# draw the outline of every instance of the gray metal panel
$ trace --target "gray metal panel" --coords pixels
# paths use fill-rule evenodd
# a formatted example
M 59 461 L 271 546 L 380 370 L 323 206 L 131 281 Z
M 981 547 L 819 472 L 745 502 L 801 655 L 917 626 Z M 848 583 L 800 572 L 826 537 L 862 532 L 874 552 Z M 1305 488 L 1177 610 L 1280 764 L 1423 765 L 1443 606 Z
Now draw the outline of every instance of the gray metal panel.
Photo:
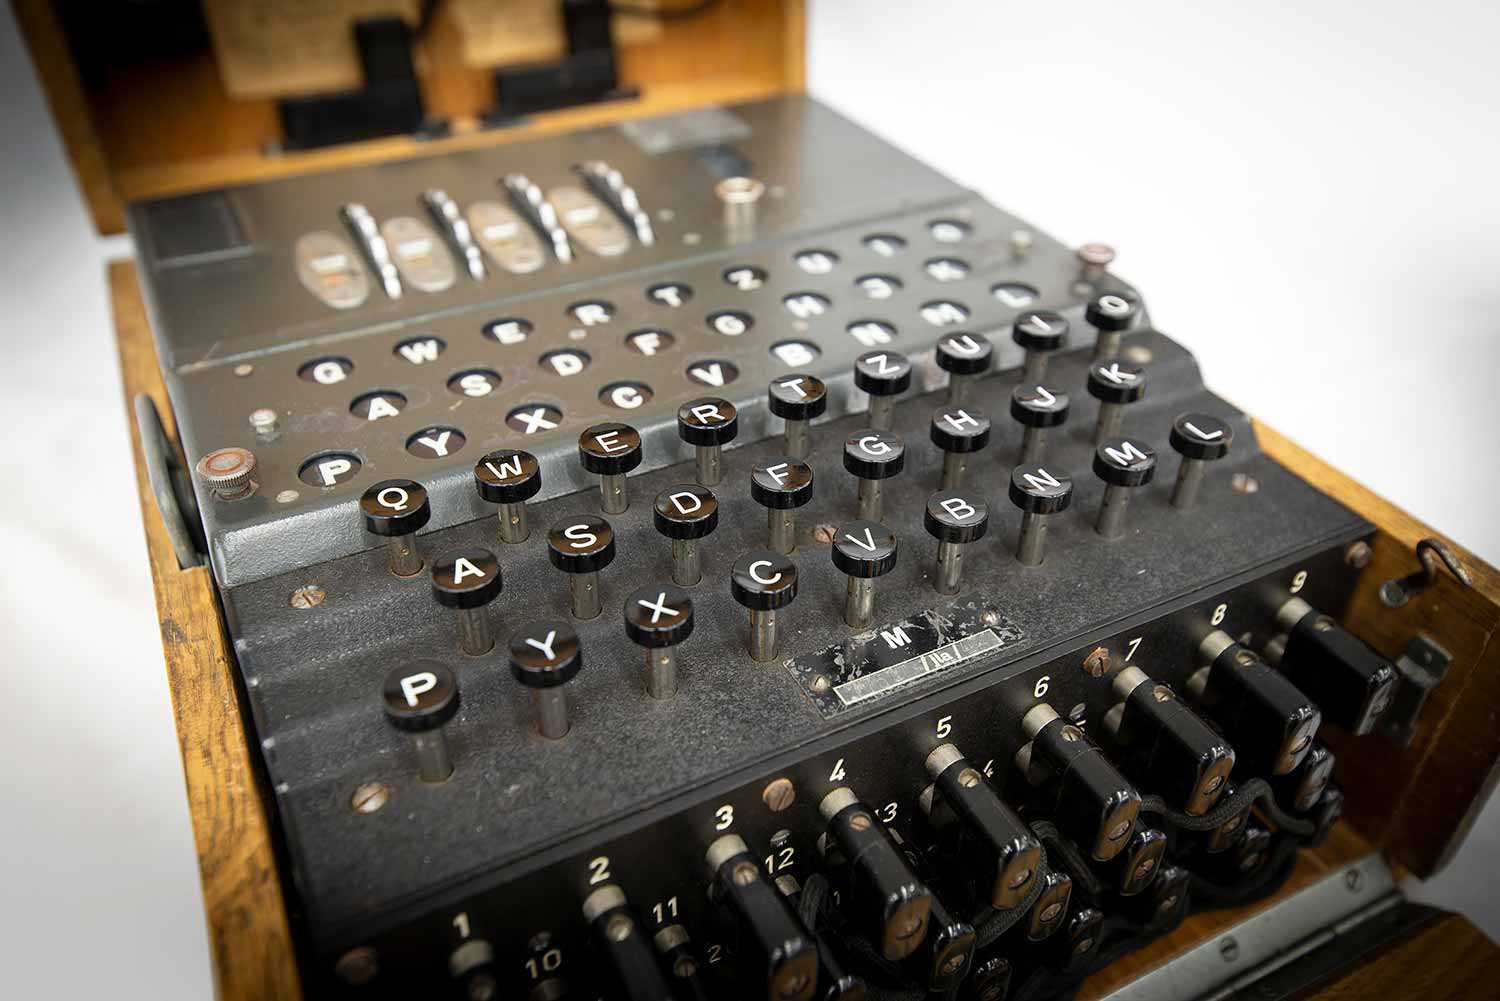
M 742 441 L 773 431 L 764 403 L 765 384 L 790 368 L 769 353 L 773 344 L 798 338 L 819 345 L 823 355 L 804 368 L 832 383 L 830 416 L 865 405 L 849 379 L 851 360 L 866 348 L 847 332 L 848 324 L 875 318 L 896 328 L 892 348 L 914 355 L 929 351 L 941 329 L 920 318 L 921 306 L 936 299 L 961 303 L 971 314 L 965 329 L 995 332 L 999 365 L 1020 364 L 1007 330 L 1018 309 L 990 294 L 996 283 L 1019 281 L 1039 291 L 1038 304 L 1068 310 L 1080 327 L 1076 263 L 1067 247 L 1040 234 L 1024 259 L 1011 254 L 1010 235 L 1025 223 L 988 205 L 832 112 L 802 97 L 736 107 L 754 131 L 742 148 L 770 188 L 754 238 L 738 241 L 724 228 L 711 174 L 689 149 L 649 158 L 615 129 L 234 189 L 228 193 L 258 251 L 248 257 L 191 267 L 147 268 L 148 289 L 184 448 L 190 458 L 225 445 L 242 445 L 258 455 L 260 492 L 230 505 L 199 494 L 216 578 L 227 587 L 372 548 L 356 508 L 360 491 L 383 477 L 408 476 L 429 486 L 436 530 L 486 514 L 469 481 L 474 460 L 493 447 L 528 447 L 548 461 L 544 498 L 588 485 L 572 455 L 579 431 L 597 420 L 626 420 L 642 430 L 648 470 L 685 457 L 672 421 L 678 404 L 698 395 L 723 395 L 742 408 Z M 499 196 L 494 179 L 518 165 L 544 187 L 573 180 L 569 166 L 585 158 L 607 158 L 636 185 L 647 207 L 675 213 L 657 224 L 658 242 L 615 258 L 581 257 L 523 277 L 498 272 L 433 296 L 411 291 L 394 303 L 375 290 L 364 307 L 340 311 L 323 306 L 297 279 L 289 248 L 310 228 L 335 228 L 338 204 L 359 199 L 380 219 L 417 211 L 420 191 L 441 186 L 461 205 Z M 354 452 L 364 463 L 360 476 L 334 489 L 309 488 L 296 474 L 310 456 L 332 450 Z M 410 434 L 436 423 L 461 429 L 469 441 L 440 462 L 414 457 L 404 449 Z M 556 431 L 525 439 L 503 423 L 506 412 L 528 401 L 561 406 L 566 419 Z M 399 390 L 409 401 L 400 416 L 368 424 L 348 411 L 355 396 L 374 389 Z M 450 375 L 469 368 L 491 368 L 505 379 L 499 391 L 480 400 L 456 396 L 445 387 Z M 601 387 L 623 379 L 643 380 L 657 395 L 641 410 L 621 411 L 599 401 Z M 302 363 L 328 354 L 349 358 L 356 368 L 346 382 L 323 387 L 296 376 Z M 684 374 L 690 364 L 709 357 L 732 361 L 740 377 L 721 391 L 693 383 Z M 482 335 L 483 323 L 501 316 L 526 317 L 536 329 L 524 343 L 505 347 Z M 437 361 L 415 367 L 393 354 L 395 344 L 411 336 L 437 336 L 448 345 Z M 540 367 L 541 355 L 559 347 L 585 350 L 593 361 L 581 374 L 565 380 Z M 655 326 L 675 334 L 677 347 L 650 359 L 625 348 L 625 334 Z M 705 318 L 719 308 L 745 310 L 757 325 L 738 339 L 708 331 Z M 570 304 L 604 298 L 618 309 L 608 325 L 586 328 L 567 315 Z M 832 303 L 826 314 L 804 322 L 786 311 L 784 295 L 817 292 Z M 649 285 L 668 280 L 688 283 L 695 297 L 678 310 L 647 299 Z M 871 272 L 896 276 L 904 287 L 888 300 L 870 300 L 853 283 Z M 828 275 L 806 275 L 792 259 L 807 248 L 831 249 L 841 260 Z M 749 264 L 768 272 L 765 287 L 745 293 L 722 280 L 727 267 Z M 972 269 L 964 280 L 940 283 L 924 273 L 924 261 L 955 256 Z M 973 230 L 962 243 L 942 244 L 928 232 L 929 221 L 963 219 Z M 281 413 L 281 429 L 273 439 L 256 438 L 247 416 L 261 406 Z M 860 242 L 873 233 L 896 233 L 908 241 L 904 253 L 885 259 Z
M 511 679 L 501 652 L 469 659 L 454 652 L 453 621 L 433 603 L 424 580 L 395 581 L 374 551 L 233 589 L 227 595 L 240 657 L 304 902 L 318 924 L 363 922 L 390 908 L 676 794 L 990 669 L 995 663 L 967 665 L 825 721 L 785 669 L 753 664 L 744 651 L 745 613 L 727 593 L 727 566 L 739 553 L 764 545 L 765 517 L 742 484 L 752 463 L 778 454 L 771 439 L 729 453 L 720 528 L 706 540 L 705 579 L 693 592 L 698 626 L 682 652 L 682 686 L 676 700 L 654 704 L 639 691 L 640 651 L 624 637 L 618 616 L 623 595 L 642 582 L 668 579 L 668 545 L 651 527 L 649 499 L 660 489 L 692 478 L 689 465 L 632 476 L 632 506 L 613 522 L 621 552 L 603 576 L 607 612 L 579 628 L 588 664 L 574 684 L 575 730 L 566 741 L 551 745 L 530 734 L 528 698 Z M 1005 610 L 1025 638 L 1001 652 L 1006 663 L 1106 629 L 1108 624 L 1314 545 L 1354 535 L 1363 522 L 1258 452 L 1247 419 L 1202 389 L 1192 356 L 1162 336 L 1143 332 L 1125 343 L 1152 353 L 1153 391 L 1127 417 L 1126 428 L 1157 448 L 1163 464 L 1155 483 L 1136 492 L 1127 538 L 1106 544 L 1091 529 L 1102 487 L 1089 471 L 1092 402 L 1080 392 L 1075 415 L 1056 440 L 1050 459 L 1075 476 L 1074 508 L 1056 519 L 1046 564 L 1023 571 L 1010 556 L 1019 517 L 1005 497 L 1005 477 L 1019 443 L 1019 429 L 1003 416 L 1014 375 L 984 379 L 974 402 L 999 417 L 993 441 L 970 475 L 991 506 L 991 532 L 970 552 L 964 599 L 983 596 Z M 402 739 L 382 719 L 375 694 L 384 671 L 416 655 L 438 657 L 459 671 L 465 706 L 449 730 L 463 779 L 438 789 L 414 781 Z M 816 431 L 817 496 L 802 515 L 801 594 L 786 614 L 786 657 L 821 650 L 848 632 L 840 620 L 845 581 L 806 533 L 812 525 L 852 518 L 853 482 L 841 468 L 837 443 L 856 422 L 848 418 Z M 887 511 L 904 547 L 897 569 L 878 583 L 877 622 L 890 623 L 944 603 L 927 582 L 934 544 L 920 525 L 923 502 L 936 485 L 941 455 L 924 438 L 935 395 L 898 407 L 897 427 L 910 444 L 907 470 L 888 484 Z M 494 609 L 501 637 L 525 618 L 566 615 L 564 579 L 547 561 L 542 531 L 558 517 L 597 510 L 596 493 L 585 493 L 540 504 L 530 543 L 498 549 L 508 582 Z M 1227 416 L 1238 436 L 1233 453 L 1214 467 L 1198 510 L 1182 514 L 1167 504 L 1176 463 L 1165 442 L 1173 415 L 1192 408 Z M 361 818 L 346 807 L 353 786 L 374 779 L 393 783 L 400 808 Z M 458 545 L 496 546 L 492 518 L 437 532 L 423 540 L 430 553 Z M 288 608 L 290 590 L 313 581 L 327 589 L 330 599 L 310 613 Z M 1075 355 L 1061 361 L 1056 378 L 1065 386 L 1080 387 L 1086 360 Z M 1235 471 L 1255 476 L 1259 490 L 1241 494 L 1228 485 Z M 1188 664 L 1156 665 L 1169 681 Z

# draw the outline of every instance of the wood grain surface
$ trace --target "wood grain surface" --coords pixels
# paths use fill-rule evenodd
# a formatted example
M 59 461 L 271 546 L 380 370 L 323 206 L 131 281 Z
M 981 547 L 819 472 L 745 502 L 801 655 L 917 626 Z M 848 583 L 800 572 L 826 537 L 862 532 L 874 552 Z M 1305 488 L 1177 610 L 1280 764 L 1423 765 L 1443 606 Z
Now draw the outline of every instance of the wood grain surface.
M 81 86 L 49 0 L 14 0 L 19 19 L 99 231 L 115 232 L 123 228 L 123 204 L 140 199 L 537 138 L 582 128 L 713 104 L 730 104 L 802 89 L 804 82 L 805 0 L 725 0 L 696 16 L 665 21 L 651 39 L 619 49 L 621 83 L 642 88 L 639 98 L 544 113 L 505 128 L 480 130 L 478 117 L 495 105 L 492 70 L 467 65 L 462 57 L 465 37 L 451 12 L 439 12 L 429 33 L 413 49 L 428 114 L 450 120 L 455 134 L 436 140 L 391 137 L 302 152 L 269 153 L 281 133 L 275 100 L 233 100 L 226 94 L 211 50 L 115 71 L 105 86 L 86 92 Z
M 1430 876 L 1445 862 L 1487 798 L 1500 754 L 1496 709 L 1500 704 L 1500 572 L 1454 542 L 1447 543 L 1471 577 L 1472 587 L 1466 587 L 1444 571 L 1432 585 L 1400 608 L 1386 608 L 1377 597 L 1382 582 L 1412 573 L 1420 566 L 1413 550 L 1420 539 L 1438 535 L 1434 530 L 1305 451 L 1274 430 L 1258 422 L 1254 425 L 1263 448 L 1276 460 L 1380 527 L 1352 602 L 1344 610 L 1324 610 L 1339 616 L 1346 627 L 1389 657 L 1399 656 L 1416 633 L 1426 633 L 1454 656 L 1449 676 L 1431 695 L 1421 715 L 1411 747 L 1401 747 L 1380 736 L 1351 738 L 1327 729 L 1319 735 L 1337 754 L 1336 775 L 1347 791 L 1347 816 L 1394 860 L 1421 878 Z
M 147 544 L 158 608 L 168 678 L 200 870 L 216 990 L 227 1001 L 295 1001 L 301 996 L 286 909 L 271 834 L 270 815 L 253 760 L 228 642 L 209 570 L 205 567 L 179 568 L 147 480 L 131 401 L 139 392 L 152 396 L 169 435 L 175 431 L 133 262 L 115 261 L 109 267 L 109 280 Z
M 1442 999 L 1492 999 L 1500 996 L 1500 949 L 1462 916 L 1449 913 L 1385 948 L 1356 967 L 1299 995 L 1305 1001 L 1438 1001 Z

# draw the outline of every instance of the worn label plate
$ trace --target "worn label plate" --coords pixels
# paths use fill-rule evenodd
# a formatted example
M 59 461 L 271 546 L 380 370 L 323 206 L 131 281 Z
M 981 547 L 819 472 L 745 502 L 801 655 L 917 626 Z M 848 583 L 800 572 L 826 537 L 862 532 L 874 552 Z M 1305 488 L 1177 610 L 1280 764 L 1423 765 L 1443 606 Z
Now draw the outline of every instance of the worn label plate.
M 997 654 L 1022 639 L 1022 632 L 991 605 L 970 603 L 939 610 L 928 610 L 903 621 L 856 634 L 824 650 L 787 661 L 786 666 L 824 716 L 833 716 L 857 707 L 869 705 L 893 693 Z

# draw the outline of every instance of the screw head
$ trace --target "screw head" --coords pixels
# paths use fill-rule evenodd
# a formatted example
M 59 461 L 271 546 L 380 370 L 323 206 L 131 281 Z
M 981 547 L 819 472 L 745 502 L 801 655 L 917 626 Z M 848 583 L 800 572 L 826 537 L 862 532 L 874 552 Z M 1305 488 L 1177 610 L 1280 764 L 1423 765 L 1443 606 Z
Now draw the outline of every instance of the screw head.
M 389 802 L 390 794 L 390 787 L 380 782 L 368 782 L 357 787 L 352 794 L 350 804 L 352 809 L 359 814 L 371 814 L 380 810 Z
M 1097 647 L 1087 655 L 1082 664 L 1083 670 L 1092 677 L 1101 677 L 1108 671 L 1110 662 L 1110 655 L 1108 650 L 1102 647 Z
M 276 429 L 278 421 L 278 414 L 273 408 L 256 408 L 249 416 L 249 422 L 254 430 L 261 434 L 269 434 Z
M 1096 242 L 1082 244 L 1075 253 L 1081 263 L 1094 266 L 1107 266 L 1115 260 L 1116 252 L 1112 247 L 1107 244 Z
M 1257 492 L 1259 488 L 1259 483 L 1257 479 L 1245 473 L 1235 473 L 1231 479 L 1231 486 L 1235 491 L 1246 494 L 1252 494 Z
M 1227 962 L 1233 962 L 1239 957 L 1239 947 L 1236 939 L 1232 937 L 1226 937 L 1219 944 L 1219 952 L 1223 960 Z
M 754 178 L 736 176 L 726 178 L 718 182 L 714 188 L 715 195 L 722 201 L 729 204 L 753 204 L 759 200 L 765 192 L 765 184 Z
M 326 593 L 320 585 L 310 584 L 294 589 L 289 598 L 289 605 L 295 609 L 304 610 L 319 606 L 326 598 Z
M 763 791 L 762 798 L 767 807 L 774 812 L 781 812 L 789 808 L 795 802 L 796 792 L 795 787 L 791 780 L 785 777 L 780 777 L 768 783 Z
M 1372 558 L 1372 549 L 1365 541 L 1357 541 L 1349 546 L 1346 550 L 1344 559 L 1347 565 L 1355 569 L 1363 569 L 1368 566 Z
M 347 951 L 337 960 L 334 970 L 337 977 L 345 983 L 352 986 L 362 986 L 374 980 L 379 971 L 378 956 L 375 950 L 369 946 L 359 946 Z

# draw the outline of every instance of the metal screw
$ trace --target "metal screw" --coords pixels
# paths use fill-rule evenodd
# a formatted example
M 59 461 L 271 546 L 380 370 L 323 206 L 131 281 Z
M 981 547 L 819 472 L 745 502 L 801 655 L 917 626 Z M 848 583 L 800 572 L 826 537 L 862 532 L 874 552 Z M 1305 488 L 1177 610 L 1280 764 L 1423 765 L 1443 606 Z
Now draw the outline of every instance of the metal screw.
M 380 810 L 389 802 L 390 790 L 388 786 L 379 782 L 371 782 L 358 785 L 351 797 L 351 808 L 358 814 L 371 814 Z
M 1246 494 L 1252 494 L 1258 491 L 1259 487 L 1258 480 L 1248 474 L 1242 473 L 1235 473 L 1231 479 L 1231 485 L 1234 490 Z
M 1113 262 L 1116 255 L 1114 249 L 1106 244 L 1094 242 L 1084 244 L 1077 249 L 1076 254 L 1081 263 L 1088 265 L 1103 267 Z
M 1110 662 L 1110 655 L 1108 650 L 1102 647 L 1097 647 L 1087 655 L 1082 664 L 1083 670 L 1092 677 L 1101 677 L 1108 671 Z
M 466 992 L 468 1001 L 493 1001 L 500 996 L 498 984 L 492 975 L 485 973 L 474 974 L 469 981 Z
M 1234 962 L 1239 957 L 1239 947 L 1237 941 L 1232 937 L 1227 937 L 1219 943 L 1219 952 L 1223 960 L 1227 962 Z
M 1025 257 L 1033 247 L 1034 237 L 1031 231 L 1024 229 L 1015 229 L 1010 236 L 1010 246 L 1013 256 L 1018 258 Z
M 1123 358 L 1130 362 L 1143 365 L 1148 364 L 1153 360 L 1154 354 L 1149 348 L 1142 345 L 1130 345 L 1121 353 Z
M 999 613 L 993 609 L 988 609 L 981 614 L 980 619 L 981 623 L 986 626 L 995 626 L 999 624 L 1001 620 Z
M 300 495 L 298 491 L 289 489 L 280 491 L 276 496 L 276 501 L 283 504 L 290 503 L 296 500 Z
M 767 784 L 761 795 L 765 804 L 772 812 L 781 812 L 787 809 L 794 803 L 796 795 L 795 785 L 788 778 L 780 777 Z
M 321 604 L 326 599 L 326 592 L 318 585 L 312 584 L 297 588 L 290 594 L 289 603 L 291 607 L 301 610 L 312 608 Z
M 247 377 L 252 374 L 254 370 L 254 366 L 248 363 L 241 363 L 233 368 L 233 374 L 238 377 Z
M 836 530 L 835 526 L 826 523 L 817 525 L 813 530 L 812 535 L 815 540 L 824 544 L 831 544 L 835 536 Z
M 254 430 L 259 434 L 269 435 L 277 429 L 278 415 L 274 409 L 262 407 L 254 410 L 249 416 L 249 422 Z
M 616 914 L 606 923 L 605 930 L 606 937 L 615 942 L 623 941 L 631 935 L 634 927 L 631 919 L 623 914 Z
M 1365 541 L 1357 541 L 1349 546 L 1346 550 L 1344 557 L 1346 564 L 1355 569 L 1363 569 L 1368 566 L 1372 558 L 1372 549 Z
M 849 818 L 849 825 L 853 830 L 860 831 L 866 830 L 871 827 L 873 822 L 871 817 L 867 814 L 861 812 L 857 812 Z
M 1069 712 L 1068 717 L 1071 721 L 1076 723 L 1082 721 L 1085 717 L 1087 713 L 1087 705 L 1081 702 L 1074 705 Z
M 1364 883 L 1364 879 L 1362 871 L 1356 868 L 1348 870 L 1345 874 L 1344 881 L 1347 888 L 1352 892 L 1357 893 L 1362 890 Z
M 360 946 L 347 951 L 336 962 L 334 971 L 340 980 L 352 986 L 362 986 L 374 980 L 379 971 L 377 952 L 371 946 Z

